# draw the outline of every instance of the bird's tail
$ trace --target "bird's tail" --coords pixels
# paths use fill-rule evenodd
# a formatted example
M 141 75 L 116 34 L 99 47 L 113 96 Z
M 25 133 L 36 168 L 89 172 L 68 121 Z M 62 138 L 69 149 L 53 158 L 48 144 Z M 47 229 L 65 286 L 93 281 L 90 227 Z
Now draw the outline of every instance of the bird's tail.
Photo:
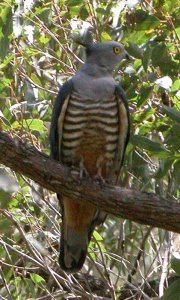
M 86 257 L 88 245 L 91 238 L 92 233 L 97 223 L 97 219 L 99 214 L 95 207 L 90 204 L 86 203 L 85 205 L 80 204 L 69 199 L 64 197 L 63 200 L 62 215 L 62 224 L 60 246 L 60 256 L 59 260 L 61 268 L 65 271 L 70 273 L 74 273 L 79 271 L 82 267 Z
M 61 268 L 65 271 L 70 273 L 74 273 L 79 271 L 82 267 L 84 263 L 86 257 L 89 240 L 88 236 L 88 234 L 89 236 L 87 227 L 80 231 L 75 228 L 71 227 L 68 225 L 66 225 L 66 228 L 63 228 L 63 232 L 61 233 L 60 250 L 60 255 L 59 260 Z

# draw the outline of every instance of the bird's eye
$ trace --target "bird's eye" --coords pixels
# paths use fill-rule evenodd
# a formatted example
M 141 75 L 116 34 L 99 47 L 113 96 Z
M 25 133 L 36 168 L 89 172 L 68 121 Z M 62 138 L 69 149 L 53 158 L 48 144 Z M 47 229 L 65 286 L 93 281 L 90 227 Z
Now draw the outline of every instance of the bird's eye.
M 115 54 L 119 54 L 121 51 L 120 47 L 114 47 L 113 50 Z

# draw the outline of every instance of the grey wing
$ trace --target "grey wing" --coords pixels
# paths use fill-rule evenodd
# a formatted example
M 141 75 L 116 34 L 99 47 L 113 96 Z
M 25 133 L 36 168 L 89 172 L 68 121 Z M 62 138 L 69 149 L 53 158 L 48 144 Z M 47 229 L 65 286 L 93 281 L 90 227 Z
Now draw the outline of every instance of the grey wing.
M 118 145 L 115 156 L 114 167 L 115 180 L 116 184 L 117 184 L 124 158 L 126 147 L 128 143 L 130 134 L 130 118 L 128 105 L 125 93 L 121 86 L 117 85 L 115 89 L 116 100 L 118 105 L 118 119 L 119 123 L 118 138 Z
M 53 109 L 52 117 L 51 122 L 49 140 L 50 141 L 51 157 L 57 160 L 61 160 L 60 150 L 61 146 L 62 131 L 64 118 L 69 99 L 73 87 L 73 83 L 72 80 L 69 80 L 61 87 L 55 102 Z

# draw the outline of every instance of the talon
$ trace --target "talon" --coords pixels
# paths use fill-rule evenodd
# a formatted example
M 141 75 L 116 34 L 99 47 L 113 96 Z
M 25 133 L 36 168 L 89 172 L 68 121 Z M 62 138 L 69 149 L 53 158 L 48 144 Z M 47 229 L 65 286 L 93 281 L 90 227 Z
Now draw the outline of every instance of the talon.
M 95 180 L 99 183 L 101 184 L 105 184 L 105 180 L 101 175 L 97 174 L 92 178 Z
M 70 172 L 71 176 L 76 180 L 80 179 L 79 178 L 79 173 L 80 173 L 78 169 L 73 166 L 72 165 Z
M 96 165 L 97 169 L 97 173 L 93 178 L 93 179 L 98 181 L 99 183 L 104 184 L 105 182 L 105 180 L 102 175 L 102 169 L 104 158 L 103 156 L 99 156 L 99 158 L 97 160 Z
M 84 160 L 82 156 L 79 164 L 80 170 L 79 176 L 80 174 L 80 181 L 81 179 L 82 181 L 83 177 L 89 177 L 89 174 L 84 165 Z

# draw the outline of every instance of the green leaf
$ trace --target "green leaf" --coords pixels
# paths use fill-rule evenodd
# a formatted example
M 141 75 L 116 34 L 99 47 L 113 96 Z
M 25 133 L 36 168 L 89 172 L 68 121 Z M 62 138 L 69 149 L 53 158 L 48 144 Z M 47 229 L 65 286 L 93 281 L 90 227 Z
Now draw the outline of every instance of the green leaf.
M 13 29 L 12 24 L 12 11 L 10 6 L 8 6 L 3 9 L 2 10 L 0 16 L 0 27 L 1 31 L 0 40 L 0 55 L 1 59 L 4 59 L 7 54 L 11 40 L 10 37 L 11 34 Z
M 177 122 L 180 123 L 180 111 L 178 111 L 170 107 L 163 105 L 162 109 L 163 113 L 165 113 L 168 117 Z
M 111 36 L 106 32 L 102 32 L 101 34 L 101 38 L 102 42 L 107 41 L 108 41 L 112 40 Z
M 176 256 L 177 255 L 173 255 L 171 262 L 171 266 L 174 271 L 176 272 L 176 274 L 180 276 L 180 255 Z
M 12 195 L 11 197 L 11 193 L 0 189 L 0 208 L 3 209 L 8 209 L 11 201 Z
M 153 90 L 153 86 L 150 85 L 146 83 L 145 82 L 144 86 L 142 86 L 139 92 L 139 94 L 137 104 L 138 107 L 142 105 L 150 96 Z
M 38 84 L 36 85 L 42 86 L 42 84 L 39 78 L 36 74 L 32 74 L 31 77 L 31 78 L 35 84 Z
M 159 27 L 160 22 L 158 18 L 152 15 L 148 15 L 145 20 L 145 21 L 141 23 L 141 24 L 137 27 L 142 29 L 145 30 L 152 29 L 157 27 L 158 25 Z
M 180 147 L 179 148 L 180 143 L 179 145 L 180 137 L 180 124 L 176 122 L 175 124 L 174 122 L 170 128 L 169 126 L 170 130 L 169 129 L 168 134 L 165 140 L 165 145 L 166 143 L 168 148 L 169 147 L 175 151 L 179 151 Z
M 50 40 L 50 38 L 49 37 L 41 36 L 40 37 L 39 41 L 43 44 L 47 44 Z
M 138 9 L 135 13 L 135 17 L 137 25 L 134 26 L 134 31 L 145 30 L 151 30 L 159 26 L 160 24 L 160 22 L 158 18 L 141 9 Z M 137 32 L 136 33 L 138 36 Z
M 10 220 L 3 218 L 3 220 L 1 216 L 0 225 L 0 233 L 1 233 L 3 234 L 8 232 L 8 234 L 11 230 L 12 226 L 12 222 Z
M 72 6 L 70 7 L 75 6 L 80 6 L 78 5 L 83 4 L 84 1 L 82 0 L 68 0 L 70 1 L 66 1 L 68 6 Z
M 82 20 L 86 20 L 89 15 L 88 11 L 85 6 L 82 6 L 80 10 L 80 17 Z
M 0 24 L 2 27 L 2 32 L 5 37 L 5 35 L 9 36 L 12 32 L 12 10 L 10 6 L 8 6 L 3 9 L 2 10 L 0 16 Z
M 35 290 L 36 290 L 34 284 L 31 279 L 27 278 L 24 278 L 25 285 L 26 289 L 26 292 L 31 294 L 33 299 L 36 299 L 36 295 L 37 297 Z
M 95 241 L 102 241 L 103 239 L 99 233 L 95 230 L 93 233 L 93 237 L 97 240 Z
M 166 290 L 163 297 L 162 296 L 161 300 L 180 300 L 180 279 L 178 279 L 170 285 Z
M 134 57 L 138 59 L 142 59 L 143 57 L 143 53 L 142 49 L 141 49 L 135 44 L 131 42 L 129 42 L 128 46 L 126 48 L 127 52 Z
M 162 1 L 164 2 L 162 8 L 163 6 L 163 12 L 164 10 L 168 13 L 171 13 L 171 15 L 174 9 L 175 11 L 176 7 L 176 2 L 173 0 L 164 0 L 166 1 Z
M 28 120 L 24 120 L 21 122 L 16 121 L 12 124 L 12 128 L 16 129 L 18 128 L 22 128 L 22 127 L 28 130 L 33 131 L 39 131 L 37 132 L 43 131 L 47 131 L 47 129 L 44 125 L 43 121 L 38 119 L 26 119 Z
M 95 243 L 91 241 L 90 242 L 88 248 L 88 253 L 94 262 L 95 260 L 96 262 L 96 256 L 93 249 L 94 249 L 94 245 Z
M 133 116 L 135 121 L 142 122 L 149 119 L 150 118 L 155 114 L 155 110 L 154 108 L 150 108 L 150 109 L 144 111 L 140 113 L 141 112 L 136 113 L 135 112 Z
M 164 151 L 165 151 L 165 149 L 163 145 L 159 143 L 155 142 L 151 140 L 146 137 L 137 135 L 134 135 L 131 139 L 131 143 L 136 146 L 140 147 L 140 148 L 155 152 Z
M 148 66 L 151 58 L 152 52 L 152 48 L 149 46 L 147 46 L 147 47 L 143 54 L 142 63 L 145 71 L 147 72 Z
M 0 40 L 1 47 L 0 48 L 0 58 L 3 60 L 5 57 L 7 53 L 9 46 L 10 42 L 8 38 L 6 37 L 2 37 Z
M 156 178 L 160 179 L 167 175 L 168 174 L 168 170 L 171 168 L 173 161 L 173 159 L 165 159 L 167 160 L 163 160 L 160 162 L 160 166 L 156 174 Z
M 37 16 L 38 14 L 39 19 L 43 21 L 45 24 L 46 22 L 46 25 L 49 23 L 51 10 L 49 7 L 43 7 L 45 8 L 40 7 L 38 8 L 36 8 L 35 12 Z
M 153 48 L 152 53 L 151 59 L 152 61 L 153 66 L 157 67 L 161 68 L 159 69 L 165 74 L 163 75 L 167 74 L 170 75 L 173 71 L 173 67 L 171 71 L 172 60 L 168 51 L 168 49 L 165 43 L 161 42 L 160 42 Z
M 106 9 L 99 7 L 96 9 L 96 12 L 102 15 L 107 15 L 107 13 L 108 13 Z
M 5 69 L 8 64 L 9 66 L 10 61 L 14 59 L 12 58 L 15 56 L 11 55 L 7 57 L 6 57 L 4 61 L 2 61 L 4 62 L 0 64 L 0 70 L 4 69 L 4 67 Z
M 178 91 L 180 88 L 180 79 L 176 79 L 178 80 L 175 80 L 172 86 L 171 91 L 174 92 Z
M 39 275 L 34 273 L 30 273 L 30 276 L 32 280 L 35 284 L 44 283 L 45 283 L 45 279 Z

